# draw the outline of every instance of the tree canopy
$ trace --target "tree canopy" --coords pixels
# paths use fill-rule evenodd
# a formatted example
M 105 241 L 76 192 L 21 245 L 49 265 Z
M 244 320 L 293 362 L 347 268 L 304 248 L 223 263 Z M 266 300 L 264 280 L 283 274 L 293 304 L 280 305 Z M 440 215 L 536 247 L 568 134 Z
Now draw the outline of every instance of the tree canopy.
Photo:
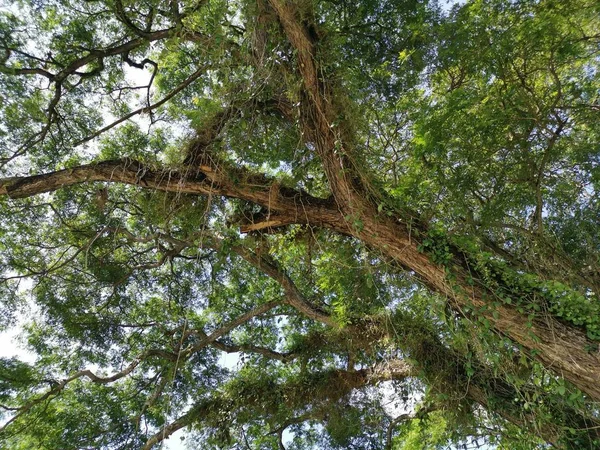
M 487 445 L 500 448 L 600 448 L 600 3 L 594 0 L 474 0 L 449 6 L 434 0 L 168 0 L 17 0 L 0 6 L 0 324 L 4 330 L 20 326 L 22 343 L 35 359 L 0 358 L 0 447 L 15 449 L 156 449 L 181 429 L 189 448 L 275 449 L 348 448 L 409 450 Z

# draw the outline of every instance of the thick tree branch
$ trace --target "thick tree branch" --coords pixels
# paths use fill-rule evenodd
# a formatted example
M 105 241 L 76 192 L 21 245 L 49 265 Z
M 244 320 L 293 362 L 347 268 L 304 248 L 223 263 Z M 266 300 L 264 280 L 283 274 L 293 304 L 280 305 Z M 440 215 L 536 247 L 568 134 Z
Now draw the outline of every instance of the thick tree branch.
M 365 192 L 364 187 L 360 186 L 359 175 L 354 169 L 352 162 L 348 157 L 349 144 L 340 131 L 334 124 L 337 114 L 334 107 L 335 103 L 319 76 L 319 67 L 315 58 L 316 54 L 315 36 L 311 35 L 306 23 L 301 22 L 296 3 L 285 0 L 269 0 L 271 5 L 275 11 L 289 41 L 296 51 L 297 63 L 297 69 L 301 76 L 307 96 L 302 105 L 302 122 L 304 134 L 315 147 L 316 151 L 322 162 L 330 185 L 331 191 L 341 209 L 347 214 L 351 209 L 360 205 L 362 201 L 357 202 L 357 195 L 364 196 Z
M 271 385 L 271 390 L 274 397 L 286 399 L 286 405 L 292 415 L 295 409 L 305 408 L 309 405 L 318 405 L 327 400 L 343 398 L 354 390 L 388 380 L 401 380 L 413 375 L 411 365 L 401 360 L 392 360 L 356 371 L 348 371 L 335 369 L 309 375 L 306 379 L 294 380 L 284 383 Z M 228 400 L 219 397 L 194 405 L 188 412 L 162 428 L 147 440 L 142 450 L 149 450 L 172 435 L 175 431 L 195 423 L 200 423 L 212 412 L 236 408 L 253 410 L 257 417 L 264 415 L 266 410 L 275 406 L 265 404 L 268 399 L 255 399 L 256 393 L 250 389 L 239 393 L 232 406 Z
M 330 200 L 317 198 L 302 191 L 282 187 L 269 178 L 251 173 L 243 169 L 227 168 L 226 164 L 215 161 L 211 165 L 207 164 L 181 171 L 166 169 L 156 169 L 132 159 L 125 158 L 118 160 L 112 160 L 80 166 L 41 175 L 0 179 L 0 196 L 4 195 L 13 198 L 24 198 L 57 190 L 64 187 L 94 181 L 113 182 L 134 185 L 147 189 L 199 195 L 215 195 L 242 199 L 262 206 L 273 213 L 284 216 L 294 223 L 341 228 L 345 222 Z M 274 193 L 274 183 L 277 188 Z
M 333 327 L 337 326 L 335 320 L 328 314 L 310 303 L 303 295 L 292 280 L 285 272 L 273 259 L 266 256 L 259 256 L 242 246 L 233 246 L 231 249 L 249 263 L 279 283 L 283 289 L 286 296 L 286 302 L 305 316 L 309 318 Z
M 449 282 L 446 273 L 448 269 L 435 263 L 419 249 L 419 243 L 411 234 L 411 226 L 379 215 L 374 211 L 365 210 L 356 219 L 361 221 L 361 226 L 350 226 L 340 211 L 330 200 L 315 198 L 303 192 L 279 187 L 273 192 L 274 182 L 266 177 L 249 173 L 243 169 L 227 168 L 227 164 L 201 165 L 192 176 L 177 171 L 157 170 L 130 159 L 123 159 L 91 164 L 42 175 L 0 180 L 0 194 L 17 199 L 55 190 L 62 187 L 92 181 L 118 182 L 139 186 L 143 188 L 200 195 L 217 195 L 242 199 L 262 206 L 272 213 L 289 218 L 290 223 L 308 224 L 330 228 L 338 232 L 354 236 L 416 274 L 427 286 L 447 297 L 451 306 L 461 315 L 467 315 L 466 310 L 476 310 L 487 319 L 494 329 L 528 350 L 534 350 L 535 357 L 547 367 L 559 372 L 568 380 L 595 399 L 600 399 L 600 352 L 587 351 L 595 344 L 580 329 L 566 325 L 551 316 L 532 320 L 525 314 L 520 313 L 514 305 L 501 304 L 489 309 L 488 303 L 495 293 L 486 287 L 484 282 L 473 284 L 471 275 L 464 265 L 466 256 L 456 249 L 449 249 L 456 254 L 450 263 L 453 280 Z

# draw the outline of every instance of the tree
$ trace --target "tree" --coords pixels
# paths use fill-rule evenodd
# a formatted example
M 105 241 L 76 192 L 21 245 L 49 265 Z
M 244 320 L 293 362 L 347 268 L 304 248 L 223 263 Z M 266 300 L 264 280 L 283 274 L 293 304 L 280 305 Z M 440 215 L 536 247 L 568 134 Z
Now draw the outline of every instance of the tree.
M 600 6 L 592 0 L 472 1 L 446 11 L 433 1 L 312 2 L 307 0 L 85 1 L 13 2 L 1 10 L 0 31 L 2 266 L 3 327 L 10 327 L 21 314 L 27 347 L 37 355 L 35 363 L 3 358 L 0 368 L 3 445 L 8 448 L 154 448 L 182 427 L 203 448 L 430 448 L 480 439 L 514 448 L 537 448 L 545 442 L 560 448 L 596 448 L 600 443 L 600 264 L 598 183 Z M 381 399 L 394 390 L 396 402 L 417 401 L 413 410 L 393 418 Z M 224 367 L 222 354 L 238 354 L 235 371 Z

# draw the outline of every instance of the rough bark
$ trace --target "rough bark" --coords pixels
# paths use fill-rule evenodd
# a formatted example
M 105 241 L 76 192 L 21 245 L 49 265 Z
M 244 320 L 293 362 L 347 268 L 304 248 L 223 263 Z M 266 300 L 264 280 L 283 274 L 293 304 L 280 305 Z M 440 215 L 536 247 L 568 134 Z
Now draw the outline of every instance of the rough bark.
M 493 292 L 486 291 L 484 282 L 480 281 L 479 287 L 467 283 L 468 275 L 460 262 L 465 257 L 457 252 L 451 272 L 455 279 L 449 284 L 444 268 L 436 264 L 418 249 L 418 242 L 411 238 L 411 228 L 399 220 L 393 221 L 377 213 L 377 207 L 370 199 L 369 193 L 374 190 L 364 183 L 364 179 L 348 157 L 352 152 L 351 144 L 343 137 L 352 134 L 351 129 L 336 133 L 332 118 L 336 117 L 335 100 L 328 93 L 324 80 L 320 80 L 315 45 L 306 27 L 299 18 L 293 3 L 283 0 L 271 0 L 271 4 L 276 12 L 288 39 L 297 52 L 297 66 L 305 87 L 309 113 L 305 120 L 305 127 L 314 130 L 316 150 L 323 163 L 333 196 L 344 217 L 354 217 L 360 220 L 360 227 L 346 225 L 343 231 L 352 235 L 416 273 L 419 278 L 432 289 L 448 297 L 449 303 L 457 313 L 464 315 L 465 309 L 485 306 L 487 298 L 494 298 Z M 583 331 L 566 325 L 549 316 L 542 320 L 531 321 L 513 307 L 506 305 L 496 307 L 496 315 L 490 309 L 483 313 L 496 331 L 510 338 L 517 344 L 529 351 L 548 368 L 558 373 L 596 400 L 600 400 L 600 351 L 591 352 L 587 349 L 594 347 Z
M 377 207 L 370 198 L 371 187 L 366 184 L 349 157 L 353 150 L 345 137 L 352 130 L 339 130 L 332 122 L 336 116 L 335 101 L 328 92 L 326 84 L 319 76 L 319 68 L 315 59 L 316 44 L 292 3 L 281 0 L 271 0 L 271 4 L 289 41 L 297 51 L 297 69 L 303 81 L 306 94 L 302 107 L 302 126 L 323 163 L 332 194 L 332 199 L 320 199 L 301 191 L 283 187 L 269 179 L 219 164 L 202 164 L 198 167 L 188 167 L 181 171 L 157 170 L 130 159 L 106 161 L 36 176 L 0 180 L 0 194 L 15 198 L 22 198 L 80 183 L 96 181 L 127 183 L 149 189 L 204 195 L 219 195 L 242 199 L 262 206 L 267 214 L 257 223 L 243 224 L 243 232 L 297 223 L 330 228 L 340 233 L 353 236 L 410 270 L 431 289 L 447 297 L 450 305 L 458 314 L 466 315 L 465 310 L 484 307 L 495 296 L 482 280 L 475 280 L 475 284 L 467 282 L 470 275 L 462 262 L 466 256 L 456 250 L 451 267 L 442 267 L 420 251 L 414 231 L 428 232 L 413 225 L 378 214 Z M 482 311 L 494 331 L 508 337 L 551 370 L 568 380 L 595 400 L 600 401 L 600 352 L 588 350 L 597 346 L 587 338 L 583 330 L 566 324 L 551 316 L 532 320 L 509 305 L 499 305 L 494 312 L 489 308 Z M 350 223 L 349 216 L 360 220 L 360 226 Z M 449 283 L 446 273 L 447 269 L 453 274 L 453 281 Z
M 218 414 L 222 411 L 237 411 L 244 410 L 256 418 L 263 416 L 267 411 L 280 409 L 281 405 L 268 404 L 269 397 L 283 399 L 286 407 L 292 415 L 296 410 L 319 406 L 324 403 L 344 397 L 354 390 L 388 380 L 400 380 L 412 375 L 412 367 L 403 360 L 393 360 L 360 370 L 344 370 L 334 369 L 297 380 L 279 384 L 272 383 L 268 385 L 269 395 L 261 397 L 259 386 L 251 386 L 238 392 L 236 398 L 232 399 L 227 396 L 216 394 L 214 398 L 194 405 L 189 411 L 170 423 L 166 425 L 148 439 L 142 449 L 149 450 L 180 429 L 196 423 L 201 423 L 209 418 L 209 414 Z
M 238 169 L 227 170 L 217 162 L 213 165 L 203 165 L 199 167 L 186 167 L 182 170 L 154 169 L 135 160 L 125 158 L 118 160 L 111 160 L 95 163 L 35 176 L 0 179 L 0 194 L 16 199 L 29 197 L 47 192 L 51 192 L 64 187 L 94 181 L 122 183 L 153 190 L 200 195 L 216 195 L 242 199 L 264 207 L 268 215 L 264 220 L 271 221 L 278 226 L 294 223 L 310 223 L 316 226 L 334 227 L 339 228 L 344 225 L 343 219 L 331 200 L 314 197 L 304 192 L 283 187 L 268 178 Z M 256 229 L 270 226 L 262 223 L 255 225 Z
M 272 181 L 262 177 L 258 185 L 250 174 L 236 177 L 250 181 L 233 183 L 225 170 L 202 166 L 192 177 L 180 171 L 154 170 L 136 161 L 127 159 L 107 161 L 35 176 L 0 180 L 0 194 L 15 198 L 22 198 L 56 190 L 65 186 L 95 181 L 126 183 L 148 189 L 203 195 L 218 195 L 239 198 L 262 206 L 270 212 L 267 221 L 252 225 L 257 228 L 295 223 L 326 227 L 361 240 L 374 249 L 391 258 L 403 267 L 414 272 L 419 279 L 433 290 L 447 296 L 449 303 L 459 314 L 464 315 L 466 309 L 481 308 L 495 295 L 483 287 L 468 283 L 466 270 L 457 262 L 463 255 L 457 254 L 452 269 L 455 278 L 451 284 L 447 278 L 445 268 L 434 263 L 429 256 L 419 251 L 413 229 L 401 222 L 384 218 L 366 204 L 359 215 L 362 225 L 360 229 L 349 224 L 337 202 L 313 197 L 303 192 L 277 186 L 278 192 L 274 195 Z M 493 314 L 491 308 L 479 313 L 487 318 L 493 329 L 508 337 L 528 351 L 534 350 L 535 357 L 549 369 L 564 377 L 595 400 L 600 400 L 600 352 L 586 350 L 594 347 L 583 331 L 573 326 L 569 326 L 549 316 L 541 320 L 532 320 L 509 305 L 499 305 Z
M 308 223 L 321 225 L 358 238 L 412 270 L 431 288 L 447 295 L 451 303 L 459 310 L 463 307 L 483 306 L 485 302 L 483 289 L 469 286 L 470 295 L 466 297 L 454 292 L 442 268 L 430 261 L 429 257 L 419 251 L 416 242 L 403 225 L 373 217 L 361 217 L 365 225 L 360 231 L 348 226 L 340 211 L 328 201 L 312 197 L 299 191 L 293 196 L 279 196 L 274 202 L 271 186 L 246 185 L 240 182 L 233 188 L 225 171 L 202 167 L 194 177 L 175 171 L 156 171 L 131 160 L 119 160 L 78 167 L 43 175 L 0 180 L 0 194 L 15 198 L 26 197 L 85 182 L 97 181 L 126 183 L 149 189 L 205 195 L 220 195 L 241 198 L 266 207 L 270 205 L 280 214 L 291 219 L 289 223 Z M 419 372 L 435 376 L 443 376 L 445 385 L 458 392 L 465 392 L 468 399 L 494 411 L 506 420 L 520 427 L 528 428 L 527 417 L 523 415 L 519 405 L 512 400 L 521 396 L 514 388 L 503 380 L 491 376 L 482 366 L 475 377 L 468 377 L 462 360 L 445 347 L 433 336 L 425 336 L 418 348 L 407 347 L 402 350 L 420 356 L 417 368 L 402 361 L 385 363 L 385 367 L 340 373 L 349 389 L 357 389 L 374 380 L 394 379 L 400 376 L 412 376 Z M 336 324 L 326 313 L 307 303 L 291 280 L 276 263 L 240 247 L 231 250 L 281 284 L 286 296 L 285 301 L 307 317 L 330 326 Z M 488 319 L 515 341 L 531 343 L 532 348 L 547 349 L 548 341 L 533 342 L 527 324 L 527 318 L 507 307 L 501 307 L 495 319 L 490 312 Z M 179 429 L 201 420 L 205 408 L 200 405 L 167 426 L 148 441 L 146 448 L 150 448 Z M 387 327 L 371 323 L 361 328 L 360 322 L 348 329 L 356 335 L 367 333 L 369 343 L 382 339 Z M 193 347 L 194 351 L 215 340 L 241 321 L 246 320 L 244 316 L 222 332 L 203 338 Z M 536 431 L 545 441 L 554 442 L 557 438 L 557 431 L 548 427 Z M 566 346 L 576 343 L 577 333 L 561 324 L 567 334 L 555 337 L 566 340 Z M 542 338 L 553 331 L 541 324 L 536 324 L 534 330 L 541 330 Z M 578 356 L 566 354 L 559 363 L 566 366 Z M 573 419 L 585 427 L 587 419 L 573 412 Z M 296 198 L 302 198 L 304 216 L 298 215 Z M 207 238 L 203 245 L 217 249 L 220 243 Z M 507 400 L 502 404 L 490 405 L 490 398 Z M 261 306 L 259 314 L 280 302 Z M 592 397 L 597 387 L 592 385 L 587 391 Z M 463 286 L 467 284 L 464 277 L 455 281 Z M 590 434 L 591 439 L 599 437 L 593 428 Z M 551 347 L 547 352 L 568 351 Z M 547 362 L 549 355 L 543 354 L 540 359 Z M 437 365 L 441 360 L 444 364 L 442 371 Z M 400 333 L 412 333 L 407 328 Z M 591 370 L 590 381 L 595 376 Z M 455 271 L 465 270 L 457 266 Z M 247 315 L 256 315 L 254 310 Z M 584 390 L 581 384 L 573 383 Z M 393 339 L 399 336 L 388 336 Z

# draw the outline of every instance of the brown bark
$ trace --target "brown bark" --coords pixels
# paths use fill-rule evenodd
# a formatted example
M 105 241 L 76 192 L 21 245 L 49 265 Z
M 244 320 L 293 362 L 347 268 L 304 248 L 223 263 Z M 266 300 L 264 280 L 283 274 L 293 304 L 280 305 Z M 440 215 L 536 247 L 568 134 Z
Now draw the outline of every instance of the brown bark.
M 279 385 L 273 384 L 269 386 L 270 395 L 277 391 L 283 394 L 278 398 L 284 398 L 291 414 L 296 410 L 312 405 L 318 405 L 329 400 L 342 398 L 354 390 L 388 380 L 398 380 L 406 378 L 412 375 L 412 366 L 401 360 L 391 360 L 371 367 L 355 371 L 341 370 L 333 370 L 310 377 L 298 382 L 283 383 Z M 217 395 L 213 398 L 194 405 L 188 412 L 162 428 L 150 438 L 142 448 L 149 450 L 180 429 L 195 423 L 201 423 L 211 414 L 217 414 L 221 411 L 229 411 L 239 409 L 246 409 L 252 411 L 254 416 L 260 417 L 270 408 L 278 409 L 282 405 L 265 405 L 265 398 L 257 398 L 258 393 L 250 388 L 245 391 L 239 392 L 237 397 L 233 400 Z
M 600 352 L 587 350 L 594 347 L 593 343 L 581 329 L 563 323 L 549 315 L 543 318 L 530 320 L 526 314 L 519 313 L 516 307 L 504 304 L 481 310 L 477 313 L 484 315 L 494 330 L 509 338 L 530 352 L 534 349 L 535 358 L 542 362 L 544 366 L 568 380 L 595 400 L 600 400 Z M 393 258 L 406 268 L 413 270 L 424 283 L 437 292 L 446 296 L 452 308 L 461 315 L 467 315 L 465 311 L 489 306 L 488 302 L 493 304 L 494 293 L 480 286 L 471 286 L 467 281 L 469 273 L 456 262 L 450 270 L 456 279 L 451 283 L 447 280 L 444 268 L 432 262 L 429 257 L 418 250 L 418 242 L 410 237 L 408 229 L 403 224 L 386 223 L 368 214 L 363 217 L 364 227 L 362 231 L 354 233 L 356 237 L 388 256 Z
M 0 180 L 0 194 L 15 198 L 27 197 L 59 189 L 65 186 L 94 181 L 117 182 L 135 185 L 148 189 L 203 195 L 219 195 L 238 198 L 261 205 L 284 223 L 295 223 L 326 227 L 341 233 L 354 236 L 416 274 L 420 280 L 435 291 L 447 296 L 450 305 L 460 314 L 465 315 L 465 309 L 482 308 L 494 293 L 468 283 L 466 270 L 456 263 L 452 269 L 455 279 L 453 283 L 448 282 L 444 268 L 436 264 L 426 255 L 418 250 L 418 241 L 411 236 L 410 228 L 404 224 L 383 218 L 365 204 L 359 217 L 362 223 L 360 229 L 349 224 L 336 204 L 328 200 L 316 198 L 299 191 L 280 189 L 284 194 L 273 195 L 269 180 L 262 178 L 263 186 L 252 181 L 233 184 L 225 171 L 205 166 L 192 178 L 176 171 L 157 171 L 132 160 L 124 159 L 103 162 L 36 176 Z M 491 308 L 481 312 L 488 320 L 494 330 L 508 337 L 528 351 L 535 350 L 535 357 L 548 368 L 568 380 L 595 400 L 600 400 L 600 353 L 587 351 L 594 346 L 581 329 L 566 325 L 551 317 L 530 321 L 526 315 L 519 313 L 515 307 L 500 304 L 493 315 Z M 255 224 L 256 229 L 262 224 Z
M 295 224 L 308 224 L 355 237 L 412 272 L 431 289 L 445 296 L 456 313 L 469 317 L 467 310 L 477 309 L 489 322 L 493 330 L 509 338 L 531 354 L 548 368 L 572 383 L 596 401 L 600 401 L 600 352 L 587 350 L 595 347 L 582 330 L 565 324 L 550 316 L 532 320 L 509 304 L 485 309 L 494 295 L 481 280 L 476 286 L 466 281 L 471 277 L 462 261 L 463 255 L 456 251 L 450 267 L 441 267 L 419 249 L 419 243 L 410 226 L 399 219 L 393 220 L 378 213 L 377 206 L 370 199 L 371 188 L 353 162 L 351 145 L 345 137 L 352 132 L 333 125 L 338 112 L 325 82 L 320 78 L 318 63 L 315 58 L 317 45 L 292 3 L 285 0 L 269 0 L 290 43 L 296 49 L 297 69 L 304 84 L 305 95 L 301 107 L 301 124 L 306 140 L 312 143 L 323 164 L 332 195 L 331 199 L 316 198 L 302 191 L 283 187 L 273 180 L 216 162 L 191 158 L 184 170 L 159 170 L 130 159 L 105 161 L 35 176 L 0 179 L 0 194 L 12 198 L 23 198 L 77 184 L 91 182 L 115 182 L 133 185 L 148 189 L 210 196 L 215 195 L 241 199 L 262 206 L 265 211 L 259 221 L 243 224 L 241 230 L 246 232 Z M 416 370 L 402 361 L 388 361 L 384 366 L 356 371 L 336 371 L 330 378 L 333 384 L 345 386 L 349 391 L 377 381 L 411 376 Z M 282 284 L 289 304 L 313 319 L 332 325 L 333 321 L 328 316 L 306 304 L 291 281 L 269 262 L 262 261 L 264 271 Z M 144 448 L 149 449 L 177 430 L 197 421 L 210 412 L 212 405 L 200 404 L 161 430 L 149 439 Z M 468 384 L 466 396 L 488 408 L 488 397 L 482 384 Z M 498 409 L 499 415 L 523 427 L 523 418 L 510 409 Z M 126 51 L 140 40 L 136 39 L 111 50 L 112 54 Z M 550 443 L 554 440 L 553 429 L 539 431 Z M 221 334 L 200 341 L 196 349 L 215 341 Z M 242 250 L 237 253 L 252 264 L 254 255 Z M 86 376 L 96 382 L 101 379 L 83 371 L 79 376 Z M 156 32 L 157 40 L 171 31 Z M 52 75 L 53 81 L 59 82 L 64 75 Z M 453 282 L 448 282 L 447 269 L 453 274 Z M 88 59 L 82 59 L 78 64 L 73 70 L 85 64 Z M 413 226 L 423 234 L 427 230 Z
M 315 58 L 316 46 L 306 28 L 299 18 L 293 2 L 282 0 L 270 0 L 288 39 L 297 52 L 298 71 L 303 79 L 306 92 L 309 113 L 305 120 L 305 127 L 314 130 L 316 150 L 322 160 L 332 193 L 344 217 L 354 217 L 361 220 L 359 227 L 348 224 L 340 231 L 351 234 L 416 273 L 419 278 L 432 289 L 448 297 L 449 303 L 457 313 L 463 315 L 466 308 L 480 308 L 486 305 L 486 298 L 493 298 L 493 293 L 482 287 L 472 287 L 467 281 L 468 275 L 460 264 L 454 264 L 451 271 L 456 280 L 449 284 L 444 269 L 418 250 L 418 242 L 411 238 L 410 226 L 383 218 L 377 212 L 377 207 L 368 199 L 371 188 L 361 183 L 364 178 L 356 171 L 347 155 L 352 152 L 350 144 L 341 138 L 351 133 L 351 129 L 336 133 L 331 119 L 336 117 L 335 100 L 328 94 L 323 81 L 319 79 L 318 65 Z M 596 400 L 600 400 L 600 351 L 591 352 L 587 349 L 594 347 L 583 331 L 563 324 L 552 317 L 530 321 L 513 307 L 505 305 L 496 308 L 496 317 L 489 308 L 483 313 L 496 331 L 508 337 L 528 351 L 536 350 L 532 354 L 547 367 L 559 374 Z M 457 254 L 455 258 L 459 260 L 463 255 Z
M 448 282 L 445 269 L 420 252 L 410 226 L 398 220 L 392 220 L 377 213 L 377 208 L 368 198 L 369 187 L 364 185 L 348 157 L 349 145 L 332 124 L 332 118 L 336 116 L 335 101 L 328 94 L 315 63 L 315 44 L 291 3 L 281 0 L 271 0 L 272 5 L 291 44 L 297 49 L 298 71 L 302 77 L 307 95 L 304 103 L 303 126 L 308 137 L 312 138 L 328 178 L 334 200 L 316 198 L 304 192 L 282 187 L 268 179 L 220 164 L 188 168 L 184 171 L 156 170 L 129 159 L 107 161 L 36 176 L 0 180 L 0 195 L 21 198 L 55 190 L 64 186 L 93 181 L 117 182 L 140 186 L 144 188 L 201 195 L 219 195 L 242 199 L 262 206 L 267 212 L 259 223 L 246 224 L 244 230 L 248 231 L 294 223 L 325 227 L 355 237 L 415 273 L 427 286 L 448 298 L 449 303 L 458 314 L 465 315 L 466 309 L 483 308 L 494 295 L 483 282 L 473 287 L 467 280 L 469 275 L 461 263 L 462 255 L 458 253 L 450 270 L 454 277 L 453 283 Z M 600 401 L 600 352 L 588 350 L 595 347 L 582 330 L 565 324 L 550 316 L 532 321 L 509 305 L 499 305 L 493 314 L 490 308 L 482 312 L 496 332 L 508 337 L 556 373 L 565 378 L 594 399 Z M 350 224 L 349 217 L 357 219 Z
M 263 206 L 267 212 L 266 220 L 271 220 L 278 225 L 296 223 L 338 228 L 343 225 L 343 220 L 331 200 L 318 198 L 301 191 L 279 187 L 274 193 L 272 180 L 237 169 L 226 170 L 218 161 L 213 166 L 187 167 L 183 170 L 156 170 L 135 160 L 126 158 L 84 165 L 40 175 L 0 179 L 0 194 L 16 199 L 29 197 L 47 192 L 51 192 L 64 187 L 94 181 L 123 183 L 137 186 L 147 189 L 199 195 L 215 195 L 242 199 Z M 254 229 L 260 229 L 265 224 L 256 224 Z

